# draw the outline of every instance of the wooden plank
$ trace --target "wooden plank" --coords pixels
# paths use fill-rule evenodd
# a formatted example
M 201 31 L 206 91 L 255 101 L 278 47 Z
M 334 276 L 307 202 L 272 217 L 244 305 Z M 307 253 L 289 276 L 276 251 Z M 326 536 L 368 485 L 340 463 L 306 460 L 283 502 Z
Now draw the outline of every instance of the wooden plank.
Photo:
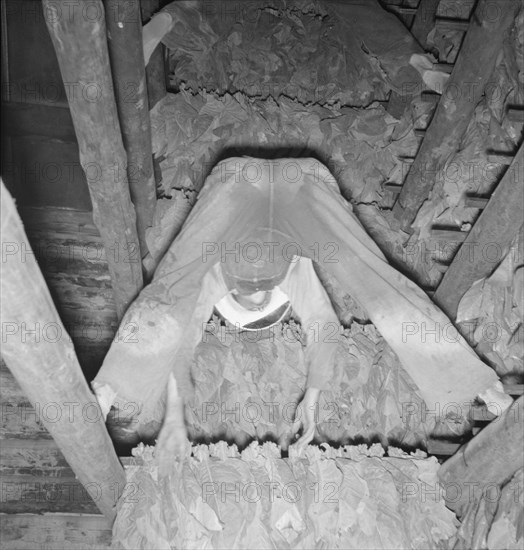
M 111 522 L 101 515 L 51 514 L 38 515 L 32 514 L 0 514 L 0 521 L 2 528 L 0 536 L 1 546 L 5 550 L 110 550 L 112 538 Z
M 510 165 L 513 159 L 513 155 L 507 154 L 502 154 L 498 153 L 500 154 L 488 154 L 487 158 L 488 162 L 493 163 L 504 165 Z
M 489 411 L 484 405 L 480 407 L 472 407 L 470 413 L 471 420 L 478 422 L 489 422 L 494 420 L 497 417 Z
M 26 135 L 22 136 L 11 136 L 9 139 L 12 145 L 11 159 L 3 167 L 5 176 L 11 183 L 12 190 L 19 206 L 31 206 L 61 208 L 70 208 L 88 211 L 92 211 L 92 204 L 87 180 L 80 163 L 78 143 L 76 141 L 56 139 L 40 135 Z
M 2 440 L 15 434 L 19 438 L 28 438 L 34 441 L 36 439 L 50 439 L 51 435 L 39 420 L 40 414 L 36 412 L 33 406 L 28 400 L 5 363 L 0 357 L 0 401 L 1 405 L 0 424 L 0 439 Z M 3 451 L 3 440 L 1 446 Z
M 444 72 L 448 74 L 451 74 L 453 70 L 454 66 L 454 64 L 450 63 L 437 63 L 434 65 L 434 69 L 438 71 Z
M 485 208 L 489 201 L 489 198 L 484 197 L 466 196 L 464 202 L 465 206 L 468 207 L 481 209 Z
M 35 229 L 47 231 L 50 230 L 60 233 L 68 233 L 80 238 L 90 237 L 101 242 L 100 233 L 94 224 L 92 212 L 68 208 L 44 207 L 22 207 L 17 209 L 26 229 L 26 230 Z
M 12 136 L 17 136 L 38 135 L 73 143 L 77 142 L 70 111 L 68 107 L 14 102 L 7 102 L 2 104 L 2 123 L 5 134 Z
M 460 517 L 472 502 L 477 499 L 490 487 L 500 487 L 513 476 L 516 471 L 524 466 L 524 456 L 522 452 L 524 445 L 524 395 L 504 412 L 500 418 L 492 422 L 465 445 L 461 447 L 459 451 L 442 465 L 438 473 L 439 480 L 444 489 L 444 496 L 447 506 Z
M 383 185 L 383 189 L 391 192 L 395 194 L 399 194 L 401 192 L 402 186 L 402 185 L 395 184 L 391 183 L 386 183 Z
M 68 99 L 79 146 L 81 163 L 86 175 L 93 206 L 93 217 L 102 237 L 106 250 L 117 245 L 123 250 L 139 250 L 135 212 L 131 201 L 126 170 L 127 159 L 121 136 L 109 63 L 105 21 L 98 17 L 94 19 L 83 17 L 63 17 L 59 14 L 67 11 L 67 0 L 43 0 L 43 7 L 46 13 L 45 19 L 58 58 L 63 80 L 69 82 L 91 83 L 90 87 L 75 95 L 69 94 Z M 114 290 L 118 317 L 122 317 L 129 304 L 137 295 L 143 284 L 141 260 L 128 262 L 116 261 L 109 256 L 108 263 Z M 101 0 L 93 0 L 90 6 L 100 14 L 105 13 Z
M 29 470 L 25 476 L 19 473 L 12 475 L 0 473 L 0 491 L 1 495 L 0 508 L 0 513 L 17 514 L 31 513 L 36 514 L 49 512 L 60 513 L 83 513 L 94 514 L 98 513 L 98 508 L 89 493 L 75 477 L 71 469 L 67 467 L 64 471 L 58 470 L 53 471 L 47 470 L 41 472 Z M 96 500 L 98 496 L 98 487 L 90 486 Z
M 440 102 L 441 96 L 441 95 L 435 92 L 425 91 L 421 93 L 421 100 L 427 103 L 430 103 L 436 105 Z M 425 136 L 427 132 L 427 130 L 426 129 L 425 132 Z
M 53 439 L 22 439 L 18 438 L 2 439 L 2 454 L 0 461 L 2 472 L 14 474 L 8 469 L 21 468 L 35 468 L 35 463 L 34 456 L 36 455 L 40 461 L 40 468 L 50 469 L 55 468 L 68 468 L 67 477 L 73 473 L 56 443 Z M 140 457 L 128 456 L 122 456 L 118 458 L 124 467 L 142 465 L 144 460 Z
M 451 456 L 460 448 L 461 444 L 459 443 L 454 443 L 446 441 L 440 440 L 433 440 L 429 439 L 427 445 L 427 449 L 429 454 L 439 456 Z
M 84 373 L 89 381 L 95 376 L 112 341 L 117 333 L 118 321 L 109 271 L 107 263 L 106 252 L 115 256 L 119 253 L 118 249 L 105 250 L 98 231 L 94 225 L 91 212 L 86 212 L 55 208 L 25 208 L 21 212 L 32 249 L 35 255 L 67 333 L 71 338 Z M 128 340 L 133 337 L 128 326 L 121 329 L 120 334 Z M 120 260 L 125 260 L 126 256 L 120 250 Z M 11 418 L 11 422 L 15 422 L 16 418 Z
M 27 474 L 29 469 L 35 469 L 40 472 L 42 470 L 51 470 L 68 468 L 70 476 L 72 472 L 56 443 L 52 438 L 44 439 L 23 439 L 16 437 L 10 437 L 12 438 L 2 439 L 2 453 L 0 456 L 0 469 L 2 473 L 9 475 L 14 475 L 18 469 Z
M 505 392 L 511 395 L 515 396 L 524 394 L 524 384 L 504 384 L 504 386 Z
M 524 109 L 520 108 L 521 109 L 513 108 L 509 108 L 507 112 L 507 116 L 510 121 L 513 122 L 524 122 Z
M 403 188 L 393 209 L 394 215 L 400 222 L 403 229 L 408 230 L 422 204 L 426 200 L 436 181 L 439 173 L 449 159 L 457 152 L 472 115 L 492 74 L 497 57 L 502 48 L 505 35 L 513 24 L 518 5 L 511 0 L 479 0 L 469 31 L 466 35 L 453 70 L 419 150 L 416 159 L 407 176 Z M 498 17 L 494 18 L 488 15 L 495 5 L 498 9 Z
M 124 488 L 125 474 L 114 451 L 99 407 L 83 375 L 72 344 L 69 339 L 62 336 L 65 331 L 35 259 L 31 256 L 22 259 L 18 251 L 27 239 L 12 198 L 2 184 L 1 211 L 1 222 L 4 256 L 1 266 L 2 319 L 3 339 L 2 356 L 25 394 L 33 405 L 45 406 L 56 403 L 57 414 L 53 417 L 42 415 L 39 419 L 51 434 L 80 481 L 84 486 L 92 484 L 100 489 L 101 494 L 97 502 L 99 509 L 111 519 L 115 514 L 114 485 Z M 40 327 L 54 326 L 51 336 Z
M 455 319 L 458 305 L 461 298 L 474 282 L 490 275 L 504 257 L 508 251 L 512 240 L 524 222 L 522 207 L 524 200 L 524 150 L 521 146 L 512 164 L 505 173 L 488 203 L 464 241 L 462 247 L 468 247 L 468 254 L 457 254 L 439 285 L 435 294 L 434 299 L 451 319 Z
M 456 19 L 451 18 L 437 17 L 435 23 L 437 28 L 439 32 L 445 33 L 450 32 L 464 32 L 468 31 L 470 23 L 466 20 Z
M 389 6 L 389 7 L 392 12 L 397 13 L 403 15 L 413 15 L 417 12 L 417 8 L 407 7 L 397 6 L 393 4 Z
M 436 15 L 440 0 L 420 0 L 411 28 L 411 32 L 415 38 L 423 48 L 427 50 L 427 37 L 429 33 L 433 28 L 435 23 Z
M 458 243 L 463 242 L 466 240 L 468 233 L 457 230 L 451 229 L 444 229 L 432 228 L 430 233 L 431 239 Z
M 109 54 L 115 90 L 116 101 L 124 145 L 127 155 L 127 173 L 132 201 L 135 207 L 137 230 L 142 258 L 148 253 L 145 232 L 152 224 L 156 201 L 156 187 L 153 168 L 152 139 L 148 103 L 143 48 L 140 0 L 105 0 Z

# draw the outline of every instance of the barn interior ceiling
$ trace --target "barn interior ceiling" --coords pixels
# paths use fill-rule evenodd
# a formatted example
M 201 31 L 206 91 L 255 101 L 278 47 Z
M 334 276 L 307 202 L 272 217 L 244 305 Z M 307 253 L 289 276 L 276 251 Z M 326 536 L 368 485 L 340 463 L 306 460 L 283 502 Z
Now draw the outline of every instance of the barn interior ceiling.
M 72 356 L 85 400 L 104 360 L 119 354 L 117 343 L 134 339 L 143 296 L 161 286 L 154 277 L 174 261 L 168 251 L 187 221 L 214 166 L 232 157 L 318 161 L 328 168 L 356 216 L 392 266 L 417 284 L 444 312 L 476 355 L 494 370 L 511 396 L 522 394 L 524 378 L 524 227 L 517 207 L 522 200 L 524 73 L 524 9 L 506 0 L 365 0 L 174 1 L 150 0 L 87 0 L 108 25 L 91 32 L 89 17 L 76 30 L 48 17 L 72 0 L 45 0 L 29 13 L 10 0 L 1 7 L 6 49 L 2 71 L 4 130 L 2 177 L 15 200 L 36 260 L 29 259 L 31 274 L 46 300 L 20 295 L 16 300 L 35 315 L 49 302 L 53 323 L 72 338 L 40 354 L 47 365 L 50 352 Z M 0 479 L 12 483 L 0 508 L 9 528 L 1 531 L 8 548 L 176 548 L 520 548 L 524 539 L 522 439 L 523 397 L 495 422 L 487 408 L 449 408 L 441 415 L 426 411 L 420 390 L 359 300 L 327 268 L 314 266 L 341 324 L 331 388 L 321 392 L 315 442 L 300 457 L 294 454 L 291 416 L 270 404 L 298 404 L 307 386 L 306 335 L 298 319 L 288 316 L 260 339 L 234 330 L 215 310 L 189 363 L 196 395 L 183 405 L 188 442 L 181 460 L 173 460 L 168 473 L 154 456 L 160 420 L 146 432 L 137 431 L 135 414 L 142 407 L 116 399 L 105 422 L 96 423 L 84 441 L 108 471 L 101 476 L 79 450 L 53 444 L 67 439 L 46 415 L 27 379 L 14 378 L 8 368 L 23 357 L 7 346 L 0 370 L 3 413 L 0 437 L 7 441 L 0 465 Z M 113 108 L 70 95 L 75 74 L 89 75 L 116 98 Z M 86 159 L 105 165 L 120 154 L 127 169 L 114 185 L 97 185 L 86 170 Z M 25 235 L 9 197 L 2 205 L 2 232 Z M 40 479 L 63 478 L 83 496 L 66 497 L 62 482 L 36 489 L 25 482 L 27 471 Z M 128 270 L 115 244 L 124 237 L 136 244 L 137 264 Z M 84 45 L 94 43 L 90 67 L 75 73 Z M 26 515 L 54 512 L 59 541 L 47 524 Z M 24 260 L 5 288 L 24 278 Z M 34 31 L 25 45 L 19 30 L 28 24 Z M 169 305 L 169 292 L 159 292 L 160 312 Z M 95 477 L 100 496 L 86 489 Z M 97 390 L 96 410 L 106 408 Z M 56 375 L 65 390 L 67 381 L 62 371 Z M 129 42 L 115 39 L 119 28 Z

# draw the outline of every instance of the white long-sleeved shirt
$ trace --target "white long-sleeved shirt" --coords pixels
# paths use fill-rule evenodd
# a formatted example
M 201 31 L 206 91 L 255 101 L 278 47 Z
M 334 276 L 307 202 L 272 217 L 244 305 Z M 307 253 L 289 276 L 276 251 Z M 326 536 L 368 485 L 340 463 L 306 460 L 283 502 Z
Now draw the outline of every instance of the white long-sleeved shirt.
M 312 262 L 309 258 L 296 257 L 296 261 L 291 262 L 285 278 L 278 287 L 288 296 L 289 301 L 301 324 L 306 337 L 306 349 L 305 356 L 308 375 L 307 386 L 322 390 L 328 388 L 333 373 L 336 350 L 340 329 L 340 324 L 326 292 L 315 273 Z M 203 278 L 201 290 L 189 325 L 184 347 L 186 351 L 181 354 L 188 360 L 203 335 L 207 322 L 211 316 L 215 305 L 230 292 L 222 276 L 221 263 L 216 263 Z

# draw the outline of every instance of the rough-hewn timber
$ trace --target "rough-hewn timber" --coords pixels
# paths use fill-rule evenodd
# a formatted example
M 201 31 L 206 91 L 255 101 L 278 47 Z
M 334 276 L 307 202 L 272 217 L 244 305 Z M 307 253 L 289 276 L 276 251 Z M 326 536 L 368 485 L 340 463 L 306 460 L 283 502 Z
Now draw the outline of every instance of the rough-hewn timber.
M 493 421 L 454 455 L 443 464 L 439 471 L 439 479 L 443 487 L 447 506 L 461 516 L 472 503 L 484 494 L 489 494 L 491 499 L 501 486 L 513 476 L 515 472 L 524 466 L 524 459 L 522 451 L 524 447 L 524 396 L 518 399 L 501 417 Z
M 461 246 L 468 252 L 463 254 L 458 252 L 445 274 L 433 297 L 438 304 L 453 320 L 456 316 L 457 309 L 461 298 L 474 282 L 491 274 L 508 251 L 512 240 L 519 230 L 524 220 L 522 207 L 524 203 L 524 149 L 522 145 L 515 158 L 503 177 L 489 201 Z
M 39 419 L 51 434 L 81 483 L 95 494 L 97 506 L 111 520 L 114 516 L 115 501 L 125 484 L 125 474 L 114 450 L 98 405 L 83 375 L 71 342 L 59 317 L 48 289 L 34 257 L 30 254 L 22 254 L 23 245 L 28 248 L 28 241 L 13 200 L 2 183 L 1 211 L 2 249 L 4 254 L 1 277 L 2 308 L 1 312 L 2 332 L 2 356 L 25 394 L 35 409 L 40 410 Z M 42 414 L 45 406 L 47 414 Z
M 142 26 L 139 0 L 105 0 L 109 53 L 117 106 L 124 146 L 127 154 L 127 173 L 132 200 L 135 207 L 137 228 L 140 243 L 141 257 L 146 256 L 147 248 L 145 236 L 146 229 L 151 226 L 156 202 L 156 194 L 152 155 L 152 143 L 142 39 Z
M 512 0 L 480 0 L 476 8 L 452 73 L 440 100 L 433 118 L 422 142 L 415 160 L 406 178 L 393 210 L 395 215 L 404 229 L 408 229 L 436 182 L 440 171 L 459 149 L 460 142 L 494 69 L 497 56 L 501 51 L 506 34 L 514 21 L 516 12 L 519 8 L 519 3 Z M 498 13 L 493 17 L 494 10 Z
M 115 254 L 108 254 L 108 261 L 118 314 L 120 318 L 142 287 L 143 282 L 135 213 L 130 196 L 127 174 L 127 159 L 123 145 L 114 94 L 108 54 L 104 10 L 101 0 L 90 2 L 90 9 L 97 10 L 99 17 L 83 17 L 80 10 L 70 17 L 65 17 L 61 14 L 68 13 L 67 0 L 43 0 L 45 18 L 57 56 L 64 82 L 78 84 L 66 86 L 69 104 L 79 146 L 81 164 L 86 174 L 93 206 L 94 221 L 100 232 L 106 251 L 116 249 Z

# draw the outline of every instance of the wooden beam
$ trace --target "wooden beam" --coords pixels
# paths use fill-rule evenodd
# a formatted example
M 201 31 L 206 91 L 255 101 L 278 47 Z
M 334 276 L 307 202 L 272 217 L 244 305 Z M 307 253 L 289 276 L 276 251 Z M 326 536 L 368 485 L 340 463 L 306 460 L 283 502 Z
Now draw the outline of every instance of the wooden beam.
M 497 419 L 493 421 L 442 465 L 438 474 L 439 480 L 444 489 L 443 493 L 448 507 L 457 513 L 460 518 L 470 505 L 491 488 L 499 489 L 503 484 L 511 478 L 516 471 L 524 466 L 524 456 L 522 452 L 524 445 L 524 397 L 521 397 Z
M 490 199 L 462 245 L 467 250 L 467 254 L 457 253 L 441 282 L 434 296 L 434 300 L 448 315 L 451 319 L 455 319 L 458 306 L 461 298 L 474 282 L 490 275 L 506 254 L 514 237 L 524 222 L 522 207 L 524 200 L 524 187 L 521 183 L 524 179 L 524 151 L 522 145 L 512 163 L 505 173 Z
M 128 306 L 142 288 L 143 282 L 134 207 L 131 201 L 127 176 L 127 158 L 122 141 L 110 69 L 103 6 L 101 0 L 93 0 L 90 4 L 91 17 L 84 17 L 79 10 L 69 18 L 64 16 L 68 11 L 68 0 L 43 0 L 46 23 L 55 49 L 68 96 L 68 100 L 79 146 L 81 164 L 85 172 L 93 205 L 93 216 L 105 246 L 118 315 L 121 319 Z
M 1 292 L 3 300 L 1 313 L 2 339 L 2 355 L 9 369 L 36 410 L 41 410 L 40 421 L 52 435 L 68 463 L 88 492 L 96 496 L 95 501 L 99 509 L 110 519 L 114 518 L 116 500 L 126 481 L 124 471 L 115 453 L 99 407 L 83 375 L 72 344 L 59 317 L 48 289 L 30 247 L 14 202 L 2 182 L 1 191 L 1 223 L 2 235 Z
M 415 15 L 411 29 L 411 32 L 415 38 L 423 48 L 427 50 L 427 36 L 434 26 L 436 17 L 436 15 L 440 0 L 420 0 L 417 11 Z
M 145 256 L 148 251 L 145 237 L 146 229 L 151 226 L 156 202 L 156 187 L 153 168 L 152 142 L 143 51 L 141 14 L 139 0 L 105 0 L 109 53 L 117 106 L 124 146 L 127 154 L 127 173 L 131 196 L 136 212 L 138 238 L 140 243 L 141 257 Z
M 422 204 L 426 200 L 446 162 L 457 152 L 461 141 L 473 113 L 493 72 L 497 57 L 502 48 L 505 37 L 514 21 L 516 12 L 519 6 L 512 0 L 479 0 L 470 28 L 466 35 L 450 78 L 418 152 L 416 159 L 407 176 L 403 188 L 393 209 L 394 215 L 400 222 L 403 229 L 408 230 Z M 497 18 L 491 15 L 495 6 L 498 10 Z
M 168 87 L 166 70 L 165 53 L 165 48 L 163 44 L 159 44 L 151 56 L 146 68 L 147 85 L 148 91 L 149 107 L 150 111 L 162 98 L 166 96 Z M 142 21 L 144 25 L 160 8 L 161 4 L 160 0 L 141 0 L 142 16 Z

